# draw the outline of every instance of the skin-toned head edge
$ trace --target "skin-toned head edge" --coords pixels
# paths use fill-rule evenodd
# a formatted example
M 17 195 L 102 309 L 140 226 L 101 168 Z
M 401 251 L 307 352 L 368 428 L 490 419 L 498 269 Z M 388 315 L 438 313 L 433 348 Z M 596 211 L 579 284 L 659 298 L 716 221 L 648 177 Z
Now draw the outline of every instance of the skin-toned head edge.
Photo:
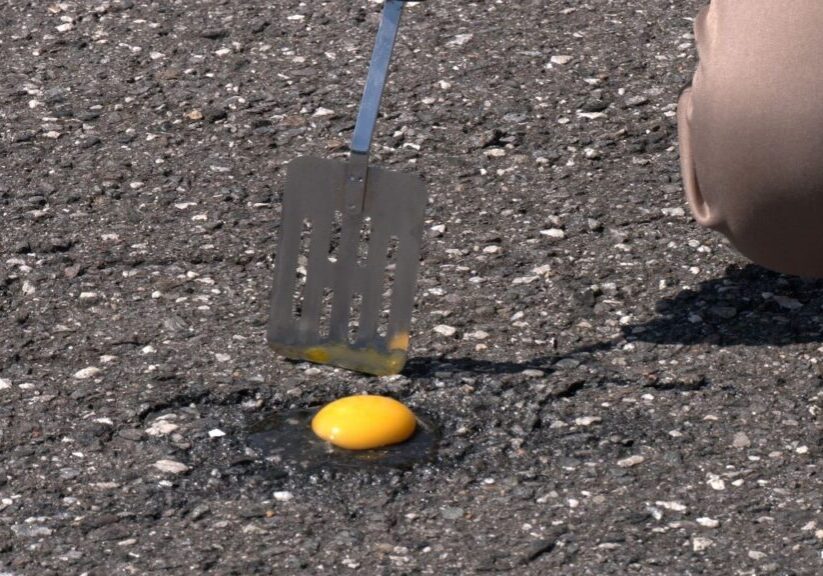
M 692 87 L 685 87 L 678 100 L 677 118 L 681 174 L 684 193 L 694 220 L 701 226 L 723 234 L 734 248 L 742 255 L 755 264 L 776 272 L 812 278 L 823 278 L 823 218 L 817 226 L 812 222 L 802 222 L 807 216 L 802 206 L 792 207 L 788 198 L 781 204 L 778 197 L 782 191 L 765 192 L 776 197 L 774 203 L 777 208 L 774 213 L 761 209 L 757 210 L 753 221 L 749 214 L 742 218 L 744 212 L 748 212 L 746 205 L 746 192 L 739 189 L 703 189 L 698 174 L 692 129 Z M 716 173 L 723 170 L 722 165 L 727 159 L 717 157 L 712 160 L 717 163 L 709 168 Z M 818 231 L 822 240 L 816 241 L 812 239 Z M 823 204 L 823 183 L 821 183 L 820 200 Z M 723 193 L 734 198 L 722 198 Z M 796 218 L 791 217 L 792 210 L 796 212 Z M 709 162 L 703 157 L 703 164 Z M 763 190 L 754 193 L 762 195 Z M 776 165 L 773 170 L 781 170 Z
M 691 84 L 682 91 L 678 99 L 677 117 L 681 172 L 685 195 L 697 224 L 723 233 L 738 251 L 754 263 L 779 272 L 809 277 L 823 278 L 823 156 L 823 106 L 817 94 L 823 91 L 823 78 L 817 73 L 823 42 L 823 4 L 810 0 L 798 0 L 790 9 L 762 0 L 743 3 L 732 0 L 716 0 L 701 10 L 694 23 L 699 62 Z
M 692 110 L 692 87 L 690 85 L 683 89 L 678 100 L 677 111 L 677 117 L 680 157 L 680 166 L 684 192 L 694 218 L 698 224 L 704 227 L 721 231 L 723 227 L 723 222 L 718 213 L 710 207 L 701 193 L 694 164 L 690 124 L 690 118 Z

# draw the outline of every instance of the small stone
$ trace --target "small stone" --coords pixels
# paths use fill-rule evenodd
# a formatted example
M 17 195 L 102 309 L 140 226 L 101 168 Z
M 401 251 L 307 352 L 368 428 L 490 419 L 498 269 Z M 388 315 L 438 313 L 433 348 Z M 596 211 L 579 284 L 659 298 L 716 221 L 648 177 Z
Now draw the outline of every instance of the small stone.
M 725 490 L 725 482 L 718 476 L 714 474 L 709 474 L 709 478 L 706 483 L 714 490 L 719 491 Z
M 11 388 L 12 384 L 10 380 L 2 378 L 0 378 L 0 390 L 6 390 Z
M 519 285 L 530 284 L 540 279 L 540 276 L 527 276 L 523 277 L 517 277 L 512 280 L 512 285 Z
M 321 117 L 332 116 L 336 113 L 333 110 L 322 107 L 318 107 L 315 111 L 312 116 L 315 117 Z
M 226 436 L 226 433 L 219 429 L 213 429 L 208 432 L 209 437 L 212 438 L 218 438 Z
M 165 436 L 179 429 L 178 425 L 164 419 L 157 419 L 146 430 L 146 434 L 156 437 Z
M 554 539 L 541 539 L 530 543 L 526 549 L 526 551 L 522 556 L 521 562 L 526 563 L 530 563 L 536 560 L 543 555 L 549 553 L 554 550 L 557 545 L 557 541 Z
M 173 460 L 160 460 L 154 463 L 155 468 L 162 472 L 173 474 L 182 474 L 187 472 L 191 469 L 187 465 Z
M 587 227 L 590 231 L 595 232 L 601 231 L 603 228 L 603 224 L 599 220 L 591 218 L 587 218 Z
M 581 363 L 580 361 L 574 358 L 562 358 L 555 363 L 553 366 L 562 369 L 571 369 L 579 367 Z
M 706 517 L 700 517 L 695 520 L 700 525 L 709 528 L 717 528 L 720 523 L 718 520 L 712 518 Z
M 101 370 L 99 368 L 91 366 L 80 370 L 76 372 L 73 376 L 76 379 L 86 379 L 94 377 L 100 374 Z
M 662 208 L 661 211 L 664 215 L 674 217 L 678 217 L 685 216 L 685 210 L 681 207 L 674 207 L 672 208 Z
M 482 330 L 477 330 L 466 334 L 466 337 L 471 339 L 478 340 L 484 340 L 488 338 L 489 334 Z
M 626 99 L 625 102 L 626 107 L 634 107 L 643 105 L 649 102 L 649 100 L 646 96 L 638 95 L 637 96 L 633 96 Z
M 434 327 L 434 331 L 437 333 L 447 337 L 453 337 L 457 333 L 457 329 L 455 327 L 447 325 L 438 325 Z
M 734 434 L 732 446 L 739 449 L 751 447 L 751 442 L 747 435 L 743 432 L 739 432 Z
M 200 519 L 206 515 L 210 512 L 210 508 L 206 505 L 201 504 L 195 507 L 191 512 L 189 516 L 191 520 L 196 521 Z
M 749 550 L 747 553 L 748 557 L 753 560 L 762 560 L 766 558 L 767 554 L 759 551 L 753 550 Z
M 507 154 L 505 149 L 501 148 L 489 148 L 484 151 L 484 155 L 488 157 L 503 157 Z
M 65 268 L 63 272 L 65 277 L 69 279 L 76 278 L 79 274 L 81 270 L 80 265 L 72 265 L 74 266 L 69 266 Z
M 204 117 L 203 113 L 199 110 L 195 109 L 185 114 L 185 115 L 189 120 L 194 121 L 198 121 L 203 119 Z
M 526 122 L 529 118 L 529 114 L 524 112 L 511 112 L 503 116 L 502 120 L 506 123 L 521 123 Z
M 286 502 L 291 500 L 295 497 L 291 492 L 287 491 L 277 491 L 273 493 L 274 500 L 281 502 Z
M 552 55 L 549 61 L 553 64 L 564 65 L 569 63 L 574 57 L 570 55 Z
M 634 455 L 617 461 L 617 465 L 621 467 L 626 468 L 633 467 L 642 463 L 645 461 L 645 457 L 638 455 Z
M 122 429 L 117 432 L 117 436 L 133 442 L 137 442 L 142 440 L 143 434 L 142 430 L 136 429 Z
M 585 416 L 583 417 L 579 417 L 575 419 L 574 424 L 580 426 L 587 427 L 602 421 L 601 417 L 591 416 Z
M 703 537 L 694 537 L 692 540 L 692 547 L 693 551 L 698 552 L 705 550 L 713 545 L 713 541 L 711 539 Z
M 588 119 L 592 120 L 596 119 L 605 118 L 608 116 L 602 112 L 590 112 L 578 111 L 577 116 Z
M 778 305 L 785 309 L 792 310 L 796 310 L 802 308 L 803 304 L 796 299 L 779 295 L 773 296 L 774 301 L 778 303 Z
M 459 34 L 455 36 L 449 41 L 445 45 L 453 47 L 456 46 L 460 46 L 464 45 L 468 42 L 473 38 L 473 34 L 469 33 L 464 34 Z
M 208 39 L 221 39 L 226 37 L 229 33 L 228 29 L 222 28 L 210 28 L 204 30 L 200 32 L 200 37 Z
M 34 524 L 24 524 L 22 525 L 15 525 L 11 527 L 16 536 L 23 538 L 45 537 L 50 536 L 53 532 L 53 530 L 45 526 Z
M 441 510 L 441 515 L 444 519 L 449 520 L 456 520 L 464 516 L 464 511 L 462 508 L 445 506 Z
M 565 239 L 565 233 L 562 229 L 556 228 L 550 228 L 552 229 L 541 230 L 540 233 L 541 235 L 556 239 Z
M 686 505 L 675 501 L 656 501 L 655 503 L 656 505 L 668 510 L 683 513 L 687 512 L 688 509 Z

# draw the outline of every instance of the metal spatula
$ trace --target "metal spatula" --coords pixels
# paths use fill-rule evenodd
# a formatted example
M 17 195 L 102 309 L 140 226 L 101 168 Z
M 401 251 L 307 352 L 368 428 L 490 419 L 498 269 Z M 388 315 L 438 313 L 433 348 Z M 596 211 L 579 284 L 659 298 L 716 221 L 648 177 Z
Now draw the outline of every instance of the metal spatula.
M 285 357 L 332 365 L 376 375 L 396 374 L 402 369 L 406 360 L 426 202 L 425 184 L 416 176 L 368 166 L 368 154 L 405 0 L 386 0 L 353 136 L 349 162 L 311 157 L 297 158 L 288 165 L 267 338 L 271 347 Z

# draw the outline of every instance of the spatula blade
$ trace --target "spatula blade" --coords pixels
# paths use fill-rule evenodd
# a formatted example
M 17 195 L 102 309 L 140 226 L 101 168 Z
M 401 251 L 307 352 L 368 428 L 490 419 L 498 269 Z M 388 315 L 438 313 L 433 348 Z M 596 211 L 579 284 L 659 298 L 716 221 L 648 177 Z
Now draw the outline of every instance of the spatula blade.
M 364 207 L 361 213 L 346 212 L 343 204 L 348 162 L 303 156 L 289 164 L 279 235 L 267 338 L 271 347 L 284 356 L 380 375 L 399 373 L 406 360 L 427 197 L 424 184 L 418 176 L 372 167 L 368 169 Z

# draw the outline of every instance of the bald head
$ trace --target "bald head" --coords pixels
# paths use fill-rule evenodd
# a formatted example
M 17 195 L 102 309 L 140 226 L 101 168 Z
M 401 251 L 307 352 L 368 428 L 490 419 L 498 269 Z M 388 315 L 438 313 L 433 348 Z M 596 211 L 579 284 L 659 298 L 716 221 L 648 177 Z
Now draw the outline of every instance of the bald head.
M 685 190 L 695 218 L 701 224 L 724 233 L 738 250 L 756 263 L 781 272 L 810 276 L 823 276 L 823 3 L 819 0 L 715 0 L 701 11 L 694 25 L 700 61 L 691 87 L 682 93 L 678 108 L 681 165 Z

